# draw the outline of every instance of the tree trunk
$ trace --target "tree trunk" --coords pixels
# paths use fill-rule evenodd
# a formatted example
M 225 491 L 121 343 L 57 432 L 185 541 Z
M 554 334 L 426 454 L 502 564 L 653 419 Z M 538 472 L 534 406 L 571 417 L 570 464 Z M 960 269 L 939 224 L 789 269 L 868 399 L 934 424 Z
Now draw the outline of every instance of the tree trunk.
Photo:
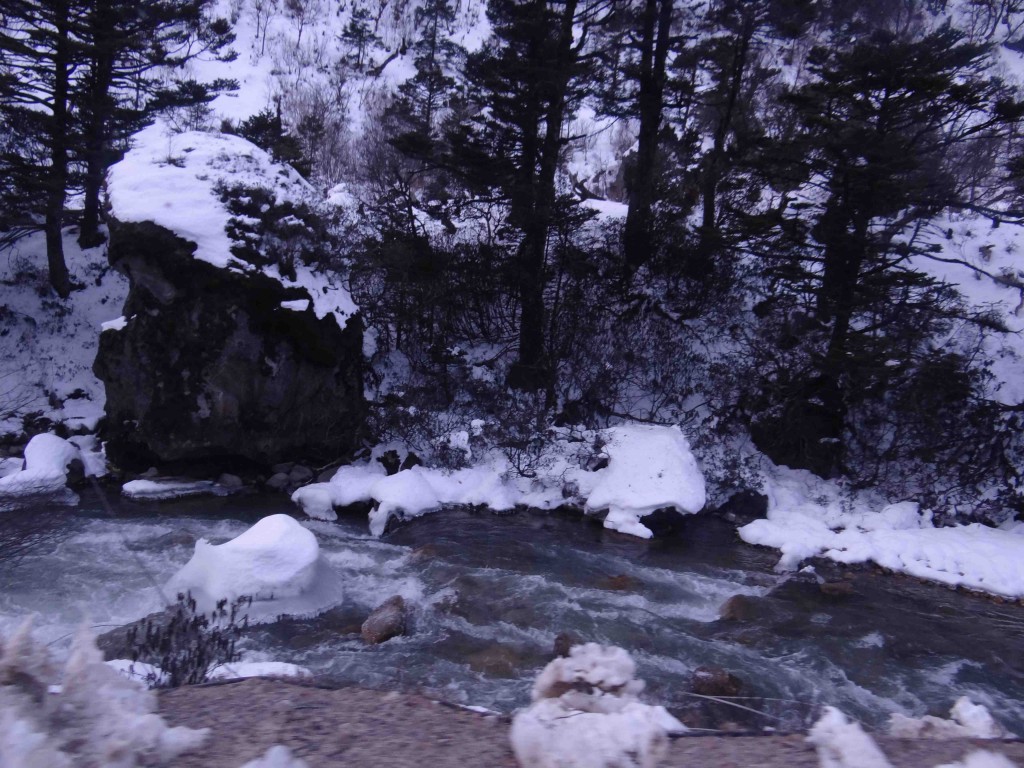
M 519 389 L 534 391 L 551 387 L 553 372 L 546 354 L 544 293 L 546 284 L 546 246 L 553 218 L 556 195 L 555 180 L 562 144 L 561 133 L 573 60 L 573 26 L 577 4 L 576 0 L 566 0 L 559 23 L 559 37 L 555 60 L 551 63 L 545 96 L 547 100 L 543 115 L 545 130 L 537 152 L 536 172 L 532 167 L 526 169 L 533 192 L 523 197 L 532 199 L 532 210 L 519 222 L 524 228 L 524 236 L 518 250 L 520 317 L 519 348 L 518 358 L 509 375 L 509 384 Z M 524 166 L 534 154 L 524 151 Z
M 45 225 L 48 269 L 51 285 L 59 297 L 66 298 L 71 294 L 71 283 L 63 251 L 62 234 L 68 167 L 68 120 L 67 109 L 70 65 L 69 12 L 66 0 L 58 0 L 54 5 L 56 36 L 54 51 L 54 87 L 49 139 L 51 164 L 46 182 Z
M 644 11 L 641 44 L 641 57 L 638 101 L 639 125 L 637 153 L 633 166 L 629 188 L 629 204 L 624 230 L 624 253 L 627 277 L 632 276 L 651 256 L 653 240 L 651 231 L 659 132 L 662 118 L 665 72 L 674 0 L 647 0 Z
M 705 163 L 702 186 L 702 219 L 700 229 L 698 251 L 706 260 L 716 251 L 720 241 L 717 216 L 717 194 L 722 175 L 727 141 L 744 81 L 749 59 L 750 47 L 755 29 L 754 10 L 746 18 L 739 34 L 735 40 L 726 88 L 724 105 L 713 135 L 712 147 Z
M 95 247 L 103 242 L 103 237 L 99 231 L 101 206 L 100 202 L 107 160 L 108 140 L 106 132 L 110 108 L 110 90 L 113 73 L 114 42 L 110 33 L 114 25 L 108 0 L 96 0 L 90 20 L 92 51 L 88 91 L 87 120 L 85 128 L 84 144 L 86 171 L 84 181 L 84 205 L 80 224 L 79 245 L 84 248 Z

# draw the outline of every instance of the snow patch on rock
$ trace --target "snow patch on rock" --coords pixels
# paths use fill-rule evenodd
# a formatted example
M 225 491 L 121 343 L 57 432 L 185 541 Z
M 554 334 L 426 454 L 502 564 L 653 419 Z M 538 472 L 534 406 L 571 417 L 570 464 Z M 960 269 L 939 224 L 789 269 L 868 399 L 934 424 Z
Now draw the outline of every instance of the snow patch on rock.
M 153 222 L 196 244 L 195 258 L 218 267 L 250 272 L 258 269 L 232 255 L 233 242 L 227 233 L 231 215 L 217 192 L 219 184 L 243 184 L 272 190 L 278 202 L 309 202 L 317 198 L 315 191 L 291 166 L 275 162 L 268 153 L 239 136 L 195 131 L 173 134 L 160 122 L 133 135 L 133 147 L 108 173 L 108 188 L 112 216 L 123 222 Z M 357 310 L 350 294 L 337 278 L 314 273 L 310 267 L 296 261 L 294 278 L 282 276 L 274 264 L 258 270 L 285 286 L 307 289 L 317 319 L 333 314 L 342 329 Z
M 55 502 L 77 504 L 77 496 L 66 488 L 67 476 L 71 465 L 76 461 L 84 464 L 80 450 L 72 443 L 52 434 L 40 434 L 33 437 L 26 446 L 24 452 L 24 465 L 21 470 L 0 478 L 0 500 L 35 496 L 45 494 L 52 497 Z
M 201 611 L 210 612 L 219 600 L 234 600 L 244 596 L 253 598 L 248 610 L 249 621 L 270 620 L 281 614 L 308 615 L 318 613 L 341 600 L 341 586 L 338 576 L 321 558 L 316 536 L 288 515 L 276 514 L 262 519 L 242 534 L 223 544 L 215 545 L 204 539 L 197 541 L 192 559 L 168 581 L 165 589 L 169 596 L 190 591 Z

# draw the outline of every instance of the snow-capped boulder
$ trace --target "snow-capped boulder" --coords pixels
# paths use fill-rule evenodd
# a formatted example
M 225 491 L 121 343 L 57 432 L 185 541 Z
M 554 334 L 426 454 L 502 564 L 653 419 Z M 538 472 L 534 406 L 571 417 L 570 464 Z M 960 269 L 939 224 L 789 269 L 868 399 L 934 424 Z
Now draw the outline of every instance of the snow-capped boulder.
M 94 370 L 106 387 L 108 455 L 122 467 L 141 470 L 156 463 L 233 458 L 268 466 L 283 460 L 308 459 L 318 465 L 348 451 L 365 416 L 362 382 L 362 332 L 357 310 L 338 278 L 317 272 L 311 262 L 327 258 L 314 231 L 316 193 L 291 170 L 240 137 L 194 132 L 169 138 L 156 126 L 136 135 L 134 148 L 110 173 L 111 212 L 109 261 L 131 281 L 120 329 L 103 331 Z
M 23 468 L 0 478 L 0 499 L 25 497 L 43 494 L 65 498 L 72 504 L 77 498 L 66 489 L 69 473 L 76 472 L 80 475 L 83 470 L 82 456 L 78 448 L 70 442 L 52 434 L 40 434 L 33 437 L 25 447 Z
M 644 686 L 635 676 L 635 665 L 626 650 L 590 643 L 573 647 L 568 656 L 554 659 L 539 675 L 532 692 L 533 704 L 513 717 L 510 737 L 516 759 L 523 768 L 604 768 L 618 765 L 654 768 L 666 754 L 669 734 L 685 732 L 685 727 L 662 707 L 643 704 L 637 698 Z
M 219 600 L 251 597 L 253 602 L 248 611 L 249 619 L 256 621 L 281 614 L 304 615 L 317 613 L 342 599 L 339 578 L 322 559 L 315 535 L 289 516 L 278 513 L 262 519 L 238 537 L 217 546 L 200 538 L 191 560 L 170 579 L 165 588 L 168 595 L 190 592 L 201 611 L 210 611 Z

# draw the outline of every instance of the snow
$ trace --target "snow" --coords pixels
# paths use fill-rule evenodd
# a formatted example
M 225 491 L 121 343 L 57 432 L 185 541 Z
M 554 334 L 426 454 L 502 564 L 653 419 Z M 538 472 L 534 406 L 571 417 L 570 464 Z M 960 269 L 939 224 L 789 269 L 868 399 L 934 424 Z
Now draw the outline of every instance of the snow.
M 635 679 L 635 664 L 626 651 L 620 648 L 589 643 L 572 648 L 569 656 L 555 659 L 544 668 L 533 687 L 532 704 L 514 716 L 510 733 L 512 748 L 520 765 L 535 768 L 604 768 L 615 764 L 652 768 L 667 754 L 668 734 L 685 732 L 686 728 L 662 707 L 643 704 L 637 699 L 644 682 Z
M 82 250 L 77 243 L 75 230 L 67 229 L 63 238 L 65 257 L 73 284 L 80 286 L 66 300 L 56 300 L 48 289 L 45 237 L 41 232 L 18 241 L 0 257 L 0 334 L 4 340 L 4 354 L 0 361 L 0 434 L 22 434 L 25 415 L 36 413 L 56 423 L 63 423 L 72 434 L 93 429 L 104 413 L 105 391 L 92 369 L 99 342 L 101 323 L 119 313 L 127 294 L 127 280 L 108 265 L 104 248 Z
M 975 524 L 936 528 L 927 512 L 921 513 L 915 503 L 886 504 L 870 493 L 845 496 L 837 486 L 803 471 L 779 467 L 765 473 L 765 492 L 768 497 L 768 516 L 739 528 L 740 537 L 748 543 L 776 548 L 782 552 L 778 570 L 795 570 L 805 558 L 823 557 L 845 564 L 873 562 L 882 567 L 930 581 L 1013 598 L 1024 597 L 1024 539 L 1010 531 Z
M 834 707 L 825 707 L 823 714 L 810 731 L 806 740 L 816 748 L 821 768 L 891 768 L 891 764 L 871 737 L 866 734 L 858 723 L 849 721 L 843 713 Z
M 263 756 L 255 760 L 246 763 L 240 768 L 308 768 L 308 763 L 301 759 L 294 756 L 288 747 L 281 745 L 276 745 L 269 748 Z
M 212 481 L 169 478 L 159 478 L 157 479 L 139 479 L 125 483 L 122 487 L 121 494 L 127 498 L 134 500 L 171 500 L 206 495 L 221 496 L 229 494 L 238 489 L 229 488 Z
M 169 596 L 190 591 L 201 611 L 209 612 L 219 600 L 235 600 L 244 596 L 254 600 L 248 611 L 250 621 L 268 620 L 282 614 L 307 615 L 318 613 L 341 600 L 341 592 L 337 577 L 321 557 L 316 536 L 288 515 L 278 514 L 263 518 L 239 536 L 217 546 L 204 539 L 197 540 L 192 558 L 167 583 L 165 591 Z
M 961 738 L 997 739 L 1014 737 L 997 723 L 985 706 L 971 702 L 965 695 L 956 701 L 950 712 L 950 720 L 928 715 L 920 718 L 913 718 L 897 713 L 890 716 L 889 734 L 896 737 L 909 738 L 950 739 Z
M 75 461 L 82 461 L 81 454 L 77 447 L 68 441 L 54 435 L 45 433 L 34 436 L 25 447 L 24 469 L 0 478 L 0 500 L 7 498 L 15 498 L 45 494 L 55 496 L 54 500 L 72 504 L 77 503 L 77 497 L 66 488 L 66 483 L 69 465 Z
M 518 476 L 503 453 L 494 451 L 481 456 L 473 466 L 453 471 L 416 466 L 388 477 L 378 461 L 342 467 L 329 482 L 308 485 L 293 492 L 292 499 L 308 516 L 323 520 L 336 520 L 334 509 L 360 502 L 377 502 L 369 516 L 371 533 L 381 536 L 390 518 L 410 519 L 450 505 L 480 505 L 499 512 L 524 505 L 539 509 L 553 509 L 566 503 L 565 489 L 577 489 L 581 507 L 589 514 L 605 514 L 604 527 L 647 539 L 652 535 L 641 519 L 659 509 L 670 508 L 683 515 L 699 512 L 706 502 L 705 480 L 682 432 L 677 428 L 625 423 L 590 435 L 592 443 L 600 444 L 608 466 L 589 472 L 572 451 L 579 451 L 579 443 L 556 440 L 556 455 L 532 478 Z M 468 448 L 468 433 L 480 431 L 471 425 L 469 430 L 453 430 L 448 443 Z
M 698 513 L 706 504 L 706 490 L 703 476 L 685 438 L 679 429 L 638 425 L 609 428 L 605 433 L 607 444 L 605 449 L 609 456 L 609 467 L 597 473 L 599 478 L 587 497 L 586 511 L 608 510 L 605 527 L 645 538 L 652 534 L 639 520 L 644 516 L 662 508 L 671 507 L 686 513 Z
M 120 768 L 171 763 L 178 755 L 201 746 L 209 731 L 168 726 L 157 713 L 156 694 L 104 663 L 91 630 L 85 624 L 76 634 L 62 677 L 58 674 L 46 646 L 33 641 L 30 621 L 26 623 L 0 647 L 0 764 L 14 768 L 102 765 L 106 768 Z
M 314 190 L 289 166 L 275 162 L 268 153 L 239 136 L 197 131 L 174 133 L 158 122 L 133 136 L 133 148 L 108 173 L 108 189 L 112 216 L 123 222 L 154 222 L 196 245 L 194 258 L 221 268 L 228 268 L 245 273 L 258 269 L 231 255 L 232 241 L 226 229 L 231 215 L 217 193 L 220 184 L 255 186 L 272 191 L 278 202 L 313 203 L 318 199 Z M 284 278 L 273 264 L 259 271 L 288 287 L 306 289 L 318 319 L 333 315 L 341 328 L 358 310 L 338 277 L 314 274 L 311 268 L 297 262 L 295 279 Z
M 254 677 L 311 677 L 312 673 L 306 668 L 292 663 L 271 661 L 239 661 L 217 667 L 208 676 L 209 680 L 230 679 L 238 679 Z
M 115 319 L 101 323 L 101 331 L 120 331 L 127 327 L 128 319 L 123 315 Z
M 984 750 L 975 750 L 967 755 L 962 761 L 936 766 L 936 768 L 1017 768 L 1016 764 L 1004 755 L 997 753 Z

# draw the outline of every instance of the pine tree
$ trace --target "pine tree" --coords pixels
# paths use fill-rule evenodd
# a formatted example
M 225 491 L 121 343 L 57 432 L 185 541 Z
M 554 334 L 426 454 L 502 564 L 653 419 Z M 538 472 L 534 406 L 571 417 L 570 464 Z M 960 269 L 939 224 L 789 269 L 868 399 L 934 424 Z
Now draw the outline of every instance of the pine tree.
M 548 239 L 564 209 L 558 205 L 555 178 L 568 139 L 562 129 L 585 92 L 583 80 L 586 62 L 582 55 L 588 40 L 589 27 L 598 15 L 594 8 L 581 6 L 576 0 L 518 2 L 514 0 L 491 0 L 488 10 L 495 42 L 470 58 L 467 68 L 473 95 L 482 110 L 454 142 L 457 162 L 466 178 L 480 190 L 493 190 L 508 200 L 509 222 L 519 236 L 513 261 L 519 307 L 518 357 L 510 373 L 509 384 L 524 390 L 544 390 L 552 385 L 553 368 L 546 345 L 545 302 Z
M 786 383 L 765 383 L 766 399 L 754 435 L 775 460 L 827 475 L 846 471 L 845 454 L 852 413 L 859 405 L 887 397 L 893 371 L 907 368 L 927 352 L 927 342 L 956 308 L 949 291 L 922 272 L 911 259 L 929 256 L 930 248 L 918 237 L 920 226 L 943 210 L 976 207 L 984 197 L 984 190 L 963 181 L 960 168 L 968 156 L 991 157 L 993 147 L 1004 146 L 1022 114 L 1003 83 L 987 74 L 988 48 L 967 43 L 949 24 L 930 32 L 874 30 L 844 48 L 815 48 L 808 63 L 813 81 L 787 94 L 796 131 L 764 146 L 766 178 L 783 194 L 777 206 L 755 222 L 767 227 L 760 248 L 768 284 L 777 286 L 758 311 L 765 319 L 786 317 L 790 361 L 801 360 L 802 374 Z
M 4 74 L 0 113 L 7 128 L 22 131 L 20 138 L 9 140 L 1 162 L 7 183 L 37 202 L 39 207 L 33 212 L 41 215 L 45 232 L 49 278 L 54 291 L 62 298 L 69 296 L 72 288 L 64 256 L 62 235 L 73 139 L 72 133 L 71 96 L 74 73 L 79 61 L 79 43 L 84 14 L 81 6 L 72 0 L 49 0 L 43 4 L 27 0 L 13 0 L 6 4 L 0 36 Z M 38 150 L 22 155 L 23 149 L 37 144 Z
M 116 147 L 152 120 L 153 112 L 171 103 L 182 105 L 191 97 L 194 103 L 202 103 L 214 91 L 230 87 L 227 83 L 191 88 L 166 84 L 166 75 L 201 55 L 220 55 L 233 39 L 227 20 L 206 18 L 212 0 L 89 0 L 80 48 L 86 69 L 76 93 L 82 137 L 80 159 L 84 166 L 84 204 L 79 241 L 85 247 L 99 243 L 100 196 L 106 167 L 116 158 Z

